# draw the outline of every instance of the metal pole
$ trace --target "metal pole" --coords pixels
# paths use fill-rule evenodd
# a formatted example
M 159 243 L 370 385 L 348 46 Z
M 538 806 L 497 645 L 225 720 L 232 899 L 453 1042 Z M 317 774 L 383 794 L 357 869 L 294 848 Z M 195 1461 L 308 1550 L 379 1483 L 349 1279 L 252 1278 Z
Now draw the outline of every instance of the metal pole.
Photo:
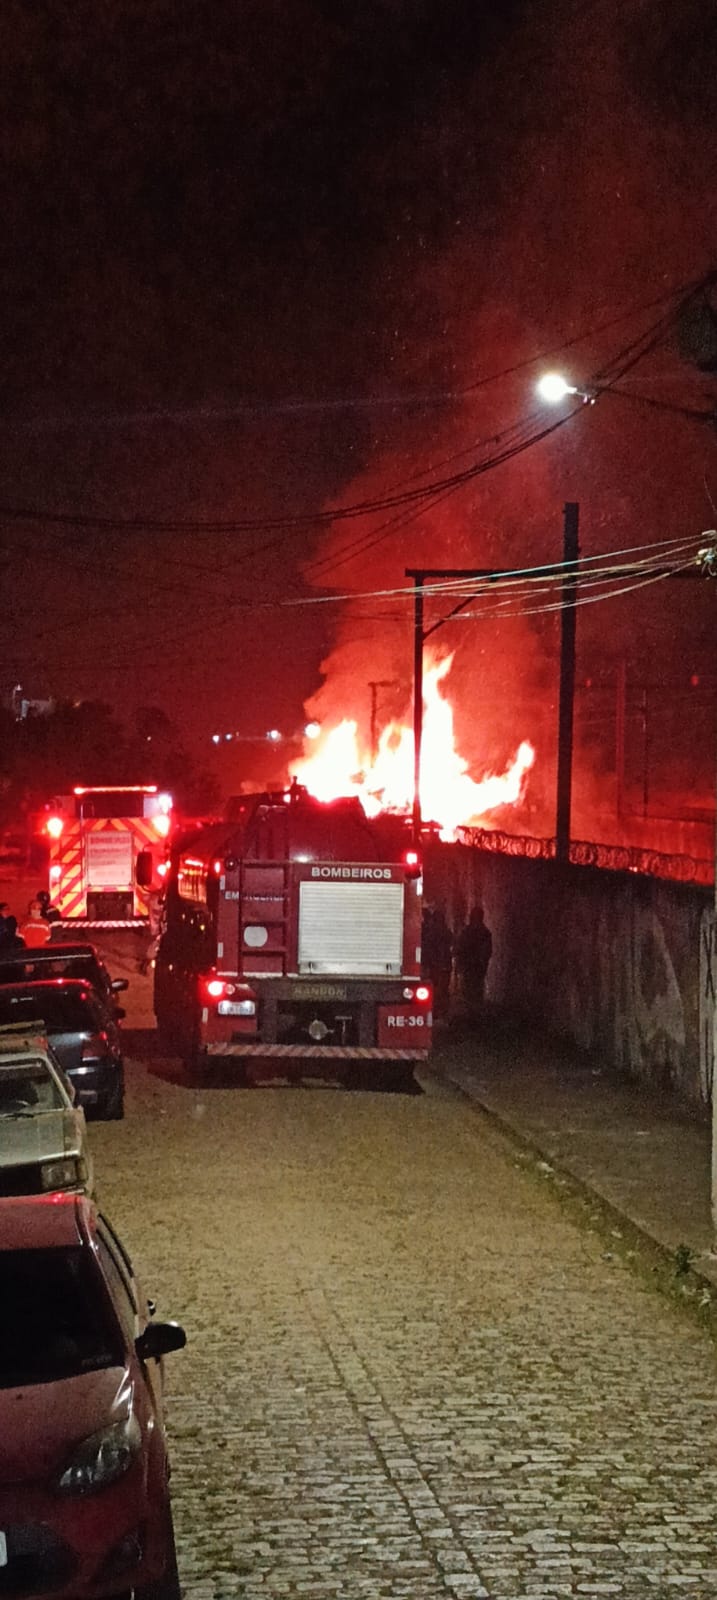
M 424 637 L 424 594 L 423 589 L 424 573 L 415 573 L 414 578 L 414 676 L 413 699 L 414 725 L 414 783 L 413 806 L 413 835 L 415 846 L 420 847 L 422 821 L 420 784 L 421 776 L 421 754 L 423 723 L 423 659 Z
M 374 681 L 369 683 L 369 687 L 371 695 L 370 736 L 370 751 L 372 764 L 376 762 L 377 748 L 377 705 L 378 683 Z
M 712 1230 L 712 1253 L 717 1255 L 717 999 L 713 999 L 712 1058 L 711 1087 L 711 1208 Z M 715 957 L 717 950 L 717 792 L 716 795 L 715 828 L 714 918 L 710 951 L 710 958 L 714 972 Z
M 643 770 L 642 779 L 642 815 L 645 820 L 648 815 L 649 778 L 649 724 L 648 715 L 649 707 L 647 686 L 642 690 L 641 703 Z
M 616 770 L 616 812 L 618 820 L 622 820 L 624 809 L 625 785 L 625 762 L 626 752 L 625 747 L 626 725 L 626 662 L 624 658 L 618 663 L 616 689 L 616 725 L 615 736 L 616 748 L 615 752 Z
M 579 506 L 576 502 L 567 502 L 564 507 L 563 576 L 561 620 L 560 682 L 559 701 L 556 827 L 556 860 L 569 861 L 570 848 L 573 735 L 575 678 L 576 593 L 577 582 Z

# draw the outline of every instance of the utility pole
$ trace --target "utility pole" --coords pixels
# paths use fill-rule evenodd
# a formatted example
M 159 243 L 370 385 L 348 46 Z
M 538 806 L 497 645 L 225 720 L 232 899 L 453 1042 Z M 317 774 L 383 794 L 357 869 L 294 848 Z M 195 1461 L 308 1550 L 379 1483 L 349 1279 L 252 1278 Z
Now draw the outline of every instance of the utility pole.
M 567 502 L 564 507 L 563 576 L 562 593 L 557 780 L 556 829 L 556 859 L 565 862 L 570 860 L 571 808 L 575 679 L 576 597 L 577 586 L 579 507 L 576 502 Z
M 618 662 L 616 686 L 615 735 L 616 801 L 616 814 L 619 822 L 622 818 L 624 809 L 625 781 L 626 735 L 626 706 L 627 672 L 625 657 Z
M 375 763 L 378 753 L 378 691 L 384 689 L 394 689 L 398 687 L 397 680 L 375 680 L 369 682 L 368 686 L 371 694 L 370 735 L 370 747 L 371 763 Z
M 414 667 L 413 674 L 414 758 L 413 829 L 413 838 L 415 847 L 420 849 L 422 820 L 420 784 L 421 778 L 421 754 L 423 723 L 423 660 L 424 638 L 424 598 L 423 587 L 425 576 L 424 572 L 414 572 Z
M 711 1208 L 712 1232 L 712 1254 L 717 1256 L 717 1001 L 713 990 L 712 1064 L 711 1101 Z M 715 828 L 714 913 L 711 946 L 711 959 L 714 975 L 715 953 L 717 945 L 717 782 L 716 785 Z M 714 576 L 714 564 L 708 564 L 706 570 Z

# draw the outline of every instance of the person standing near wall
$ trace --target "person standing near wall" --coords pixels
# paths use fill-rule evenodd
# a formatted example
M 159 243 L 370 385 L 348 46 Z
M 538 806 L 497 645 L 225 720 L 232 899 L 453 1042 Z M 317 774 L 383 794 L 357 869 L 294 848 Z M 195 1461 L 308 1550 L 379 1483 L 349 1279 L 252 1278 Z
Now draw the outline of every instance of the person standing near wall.
M 424 905 L 421 940 L 421 963 L 422 973 L 433 985 L 433 1009 L 435 1018 L 440 1019 L 445 1017 L 448 1011 L 453 955 L 452 937 L 442 909 L 429 902 Z
M 485 922 L 482 907 L 474 907 L 470 914 L 469 919 L 458 938 L 456 946 L 456 965 L 462 996 L 467 1006 L 470 1019 L 476 1022 L 483 1013 L 485 1001 L 485 985 L 488 968 L 492 954 L 492 936 Z

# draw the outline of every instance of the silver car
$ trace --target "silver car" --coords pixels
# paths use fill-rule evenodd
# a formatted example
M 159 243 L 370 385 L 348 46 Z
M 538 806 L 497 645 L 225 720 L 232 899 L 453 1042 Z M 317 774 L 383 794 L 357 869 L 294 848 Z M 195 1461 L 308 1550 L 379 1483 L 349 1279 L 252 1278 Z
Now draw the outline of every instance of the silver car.
M 75 1102 L 75 1094 L 47 1039 L 24 1028 L 0 1028 L 0 1196 L 13 1196 L 47 1193 L 60 1190 L 92 1193 L 93 1167 L 88 1145 L 84 1112 Z

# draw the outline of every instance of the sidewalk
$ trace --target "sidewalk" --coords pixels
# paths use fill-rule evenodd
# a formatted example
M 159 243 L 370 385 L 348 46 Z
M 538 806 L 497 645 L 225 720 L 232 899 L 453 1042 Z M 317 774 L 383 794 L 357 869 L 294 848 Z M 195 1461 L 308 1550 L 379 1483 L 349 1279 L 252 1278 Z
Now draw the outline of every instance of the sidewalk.
M 489 1018 L 480 1031 L 467 1029 L 457 1020 L 437 1034 L 437 1069 L 488 1112 L 493 1119 L 538 1151 L 551 1165 L 577 1179 L 671 1255 L 682 1245 L 689 1249 L 697 1272 L 717 1285 L 717 1256 L 710 1254 L 713 1243 L 710 1214 L 711 1120 L 674 1097 L 656 1092 L 644 1084 L 610 1075 L 556 1045 L 509 1029 L 498 1020 Z

